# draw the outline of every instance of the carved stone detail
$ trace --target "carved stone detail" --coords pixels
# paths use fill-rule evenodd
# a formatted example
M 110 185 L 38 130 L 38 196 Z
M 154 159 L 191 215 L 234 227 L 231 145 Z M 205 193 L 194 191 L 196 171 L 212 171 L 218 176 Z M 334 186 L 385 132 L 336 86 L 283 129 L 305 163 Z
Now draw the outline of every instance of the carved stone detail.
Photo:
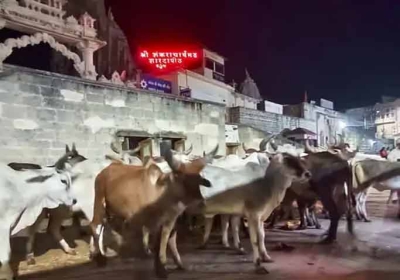
M 57 42 L 55 38 L 45 33 L 37 33 L 31 36 L 25 35 L 19 38 L 15 39 L 11 38 L 0 44 L 0 71 L 4 70 L 3 69 L 3 63 L 6 58 L 12 54 L 14 48 L 23 48 L 29 45 L 36 45 L 42 43 L 47 43 L 54 49 L 59 52 L 66 57 L 74 62 L 74 66 L 76 70 L 82 78 L 84 75 L 84 66 L 79 55 L 71 51 L 64 45 Z
M 114 71 L 111 78 L 111 82 L 114 84 L 120 85 L 124 85 L 124 83 L 121 78 L 120 74 L 116 71 Z
M 82 58 L 83 62 L 74 58 L 75 68 L 80 71 L 81 77 L 93 80 L 96 80 L 97 75 L 95 67 L 93 63 L 93 53 L 106 45 L 106 42 L 97 39 L 97 31 L 94 26 L 95 19 L 91 17 L 88 13 L 83 14 L 78 20 L 72 16 L 64 19 L 65 11 L 63 7 L 67 2 L 67 0 L 22 0 L 18 2 L 15 0 L 0 0 L 0 29 L 4 27 L 30 34 L 36 34 L 32 38 L 40 34 L 46 34 L 47 41 L 53 48 L 57 47 L 60 52 L 62 44 L 56 45 L 51 43 L 56 41 L 67 44 L 77 46 L 82 53 Z M 0 63 L 3 62 L 5 58 L 11 54 L 13 47 L 17 47 L 22 41 L 15 42 L 16 45 L 10 48 L 12 40 L 7 45 L 3 43 Z M 21 45 L 29 45 L 29 42 Z M 66 49 L 65 45 L 62 50 Z

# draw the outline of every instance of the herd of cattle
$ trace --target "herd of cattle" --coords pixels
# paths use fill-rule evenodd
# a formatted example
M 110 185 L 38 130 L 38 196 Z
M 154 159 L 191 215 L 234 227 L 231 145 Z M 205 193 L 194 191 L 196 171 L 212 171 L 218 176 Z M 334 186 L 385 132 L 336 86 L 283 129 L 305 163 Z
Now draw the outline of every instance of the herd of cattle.
M 85 218 L 90 221 L 91 237 L 89 249 L 91 257 L 99 266 L 106 264 L 107 249 L 104 245 L 105 227 L 116 219 L 121 221 L 119 229 L 126 230 L 136 228 L 142 230 L 144 250 L 150 254 L 149 234 L 155 234 L 154 251 L 155 271 L 158 277 L 167 277 L 166 265 L 167 259 L 166 250 L 168 245 L 178 268 L 184 269 L 177 247 L 176 221 L 183 213 L 190 218 L 200 214 L 206 219 L 202 247 L 206 246 L 211 231 L 214 215 L 221 215 L 222 241 L 224 246 L 229 247 L 228 230 L 230 223 L 235 249 L 244 252 L 240 242 L 239 231 L 242 218 L 246 219 L 253 253 L 253 260 L 257 273 L 267 273 L 262 263 L 273 261 L 266 250 L 264 241 L 265 233 L 263 224 L 270 217 L 272 225 L 279 215 L 296 201 L 300 215 L 300 228 L 306 228 L 308 224 L 320 228 L 315 212 L 316 201 L 321 201 L 330 218 L 330 226 L 323 243 L 335 242 L 340 217 L 346 216 L 349 233 L 353 234 L 352 215 L 369 222 L 365 205 L 368 188 L 374 187 L 381 191 L 389 189 L 397 192 L 400 199 L 400 163 L 387 161 L 375 156 L 362 154 L 352 150 L 342 141 L 324 149 L 312 147 L 307 143 L 303 148 L 289 144 L 277 145 L 275 135 L 261 141 L 259 149 L 245 149 L 246 155 L 243 159 L 237 155 L 217 156 L 218 147 L 203 156 L 190 156 L 191 150 L 180 152 L 168 149 L 162 157 L 147 157 L 142 161 L 137 156 L 138 149 L 124 152 L 114 141 L 110 146 L 117 155 L 108 155 L 102 160 L 87 159 L 78 153 L 74 144 L 71 150 L 67 145 L 65 154 L 52 166 L 43 167 L 32 163 L 12 163 L 0 165 L 0 279 L 11 280 L 14 275 L 9 264 L 11 255 L 10 238 L 24 228 L 28 228 L 27 257 L 28 264 L 35 264 L 33 248 L 36 233 L 41 222 L 45 217 L 49 218 L 48 230 L 67 254 L 76 254 L 63 238 L 60 231 L 63 220 L 69 218 L 71 213 L 83 213 Z M 79 216 L 73 215 L 75 225 L 80 225 Z

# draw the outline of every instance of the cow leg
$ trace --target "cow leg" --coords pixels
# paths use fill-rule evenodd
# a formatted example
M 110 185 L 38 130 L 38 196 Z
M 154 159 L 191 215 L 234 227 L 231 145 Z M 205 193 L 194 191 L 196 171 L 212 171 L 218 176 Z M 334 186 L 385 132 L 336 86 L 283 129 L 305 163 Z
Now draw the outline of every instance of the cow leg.
M 355 212 L 356 218 L 357 220 L 361 220 L 362 219 L 361 214 L 361 199 L 360 197 L 362 196 L 362 192 L 361 192 L 356 195 L 356 203 Z
M 398 210 L 397 218 L 400 219 L 400 190 L 397 191 L 397 196 Z
M 62 236 L 60 231 L 61 225 L 63 221 L 66 216 L 65 214 L 67 210 L 67 208 L 63 206 L 59 206 L 58 208 L 52 209 L 49 211 L 50 215 L 48 229 L 49 231 L 64 251 L 66 253 L 72 255 L 76 255 L 76 251 L 70 247 L 63 237 Z
M 255 217 L 251 216 L 248 218 L 250 237 L 251 244 L 253 251 L 253 262 L 255 266 L 256 270 L 256 273 L 262 274 L 266 274 L 269 273 L 268 270 L 261 265 L 261 260 L 259 252 L 259 238 L 260 240 L 258 233 L 260 226 L 260 217 Z
M 177 237 L 177 231 L 175 228 L 172 232 L 170 237 L 168 241 L 168 245 L 171 251 L 173 259 L 179 270 L 185 270 L 185 267 L 184 267 L 178 250 L 176 241 Z
M 26 260 L 28 265 L 32 265 L 36 264 L 33 247 L 34 247 L 35 239 L 40 223 L 42 222 L 45 217 L 45 213 L 46 212 L 42 211 L 35 222 L 32 226 L 28 227 L 28 239 L 26 245 Z
M 210 234 L 212 229 L 213 221 L 213 217 L 205 217 L 205 227 L 203 236 L 203 240 L 202 245 L 198 248 L 203 249 L 205 249 L 207 247 L 207 243 L 209 239 Z
M 298 228 L 299 229 L 306 229 L 307 227 L 305 215 L 306 210 L 306 206 L 304 202 L 299 199 L 298 201 L 297 199 L 298 208 L 300 219 L 300 224 Z
M 267 229 L 273 229 L 275 224 L 276 224 L 276 222 L 278 218 L 278 213 L 276 212 L 280 211 L 278 209 L 280 208 L 276 209 L 272 212 L 271 217 L 272 215 L 270 222 L 267 227 Z
M 365 223 L 366 222 L 371 222 L 371 221 L 368 217 L 366 207 L 366 205 L 368 194 L 369 193 L 365 192 L 362 198 L 361 209 L 361 211 L 362 215 L 361 215 Z
M 330 224 L 328 232 L 328 236 L 324 239 L 323 239 L 321 243 L 324 244 L 330 244 L 336 240 L 337 232 L 338 225 L 340 217 L 337 207 L 332 194 L 333 193 L 329 192 L 327 193 L 323 193 L 321 196 L 322 202 L 329 212 L 330 220 Z
M 221 215 L 221 227 L 222 243 L 225 248 L 229 248 L 230 247 L 229 243 L 228 236 L 229 223 L 230 215 Z
M 150 256 L 152 252 L 149 246 L 149 238 L 150 234 L 147 228 L 143 226 L 142 229 L 142 240 L 144 248 L 146 255 Z
M 307 221 L 307 225 L 311 227 L 315 226 L 315 222 L 313 217 L 312 215 L 312 211 L 310 207 L 306 207 L 305 212 L 306 219 Z
M 310 213 L 311 217 L 314 222 L 315 228 L 317 229 L 321 229 L 321 224 L 320 224 L 318 219 L 315 213 L 315 207 L 312 207 Z
M 11 254 L 10 235 L 10 225 L 2 224 L 4 225 L 0 225 L 0 236 L 3 236 L 0 240 L 0 279 L 10 280 L 14 279 L 14 275 L 9 263 L 10 261 Z
M 265 246 L 265 232 L 264 227 L 262 222 L 260 220 L 258 227 L 257 235 L 258 239 L 258 246 L 261 257 L 261 261 L 265 263 L 269 263 L 273 262 L 272 258 L 269 256 Z
M 241 244 L 239 234 L 240 225 L 241 221 L 241 217 L 240 216 L 232 215 L 231 218 L 231 230 L 233 238 L 234 243 L 234 247 L 240 254 L 244 254 L 246 253 L 244 249 Z
M 162 225 L 161 231 L 161 235 L 159 238 L 160 243 L 159 245 L 158 252 L 156 255 L 155 264 L 155 268 L 157 276 L 163 278 L 167 278 L 168 274 L 166 268 L 167 258 L 166 251 L 169 239 L 170 239 L 171 233 L 174 228 L 175 222 L 175 220 L 171 222 L 169 222 L 163 226 Z

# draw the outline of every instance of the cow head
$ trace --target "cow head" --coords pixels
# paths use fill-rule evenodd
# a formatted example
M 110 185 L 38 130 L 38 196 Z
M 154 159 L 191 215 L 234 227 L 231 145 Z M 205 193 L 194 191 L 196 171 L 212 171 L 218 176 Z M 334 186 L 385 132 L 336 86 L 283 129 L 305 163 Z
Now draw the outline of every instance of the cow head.
M 190 203 L 194 201 L 202 198 L 200 191 L 200 186 L 211 187 L 211 182 L 199 175 L 207 163 L 207 157 L 214 157 L 218 149 L 218 144 L 215 149 L 205 157 L 199 158 L 192 161 L 188 163 L 184 163 L 178 160 L 173 154 L 171 150 L 167 150 L 165 154 L 165 159 L 171 169 L 172 172 L 161 177 L 162 180 L 167 180 L 167 183 L 172 185 L 173 189 L 180 198 L 187 203 Z
M 72 148 L 71 150 L 67 144 L 66 146 L 65 155 L 63 156 L 67 156 L 65 160 L 66 161 L 62 163 L 64 164 L 68 164 L 72 167 L 76 164 L 88 159 L 81 155 L 80 155 L 76 148 L 75 143 L 72 144 Z M 61 158 L 64 159 L 64 157 Z
M 281 165 L 284 169 L 285 176 L 286 175 L 290 175 L 288 176 L 292 177 L 293 181 L 306 181 L 310 179 L 311 179 L 311 173 L 308 169 L 306 163 L 304 159 L 297 156 L 294 156 L 288 153 L 278 153 L 272 157 L 271 163 L 274 164 L 281 164 Z
M 71 206 L 77 202 L 72 196 L 70 189 L 72 182 L 70 171 L 71 166 L 76 164 L 77 158 L 85 158 L 76 151 L 75 145 L 74 144 L 72 150 L 66 149 L 66 153 L 60 158 L 58 160 L 54 166 L 54 169 L 50 169 L 46 168 L 38 171 L 39 173 L 34 177 L 26 180 L 27 183 L 41 184 L 44 187 L 45 193 L 43 208 L 54 208 L 54 204 L 63 204 L 69 206 Z

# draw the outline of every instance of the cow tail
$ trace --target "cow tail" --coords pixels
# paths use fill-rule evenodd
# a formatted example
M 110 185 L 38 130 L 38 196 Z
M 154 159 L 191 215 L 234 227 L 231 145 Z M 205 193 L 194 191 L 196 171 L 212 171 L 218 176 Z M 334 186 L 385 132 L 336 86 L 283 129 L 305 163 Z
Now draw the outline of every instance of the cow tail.
M 347 204 L 347 211 L 346 215 L 347 223 L 347 228 L 348 232 L 352 235 L 354 235 L 354 230 L 353 217 L 352 212 L 353 214 L 353 209 L 356 205 L 356 201 L 352 182 L 353 182 L 352 177 L 352 169 L 350 168 L 348 169 L 347 184 L 347 200 L 346 198 Z
M 96 251 L 101 253 L 104 257 L 103 237 L 104 233 L 104 219 L 106 215 L 105 202 L 105 191 L 102 182 L 104 182 L 104 177 L 101 172 L 95 179 L 95 193 L 94 206 L 93 219 L 91 222 L 91 226 L 95 243 Z

